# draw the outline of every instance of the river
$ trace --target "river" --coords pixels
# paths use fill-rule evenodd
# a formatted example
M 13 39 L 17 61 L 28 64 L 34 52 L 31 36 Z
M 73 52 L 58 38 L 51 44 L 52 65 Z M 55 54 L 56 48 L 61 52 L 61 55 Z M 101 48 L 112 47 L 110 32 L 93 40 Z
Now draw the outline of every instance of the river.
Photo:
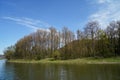
M 0 80 L 120 80 L 120 64 L 78 64 L 80 65 L 76 64 L 75 65 L 71 64 L 68 65 L 67 63 L 66 65 L 60 64 L 34 64 L 30 63 L 32 64 L 25 63 L 27 64 L 23 63 L 9 63 L 4 60 L 0 60 Z

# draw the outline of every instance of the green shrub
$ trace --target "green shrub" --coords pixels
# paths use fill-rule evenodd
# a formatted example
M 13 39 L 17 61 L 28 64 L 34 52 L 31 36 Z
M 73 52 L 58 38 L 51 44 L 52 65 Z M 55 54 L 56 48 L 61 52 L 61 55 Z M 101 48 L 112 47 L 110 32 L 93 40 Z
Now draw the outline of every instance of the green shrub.
M 57 49 L 52 55 L 52 56 L 55 60 L 60 59 L 60 53 Z

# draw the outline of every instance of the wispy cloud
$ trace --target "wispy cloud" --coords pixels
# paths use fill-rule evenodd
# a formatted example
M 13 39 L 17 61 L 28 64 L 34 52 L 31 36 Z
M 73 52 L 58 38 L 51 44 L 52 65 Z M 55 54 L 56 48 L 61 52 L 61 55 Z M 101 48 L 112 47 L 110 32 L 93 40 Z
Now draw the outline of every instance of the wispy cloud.
M 49 24 L 39 20 L 29 19 L 31 18 L 24 18 L 26 17 L 22 18 L 10 17 L 3 17 L 3 19 L 11 20 L 12 21 L 17 22 L 15 23 L 25 26 L 23 27 L 27 27 L 35 31 L 39 29 L 44 30 L 48 30 L 45 28 L 48 28 L 52 25 L 49 25 Z
M 89 16 L 89 19 L 92 20 L 96 20 L 100 22 L 101 24 L 101 28 L 105 29 L 109 22 L 113 20 L 119 20 L 120 18 L 120 0 L 97 0 L 96 3 L 97 1 L 96 5 L 99 4 L 100 6 L 99 5 L 99 10 Z
M 97 0 L 97 2 L 101 4 L 106 3 L 108 3 L 112 1 L 113 0 Z

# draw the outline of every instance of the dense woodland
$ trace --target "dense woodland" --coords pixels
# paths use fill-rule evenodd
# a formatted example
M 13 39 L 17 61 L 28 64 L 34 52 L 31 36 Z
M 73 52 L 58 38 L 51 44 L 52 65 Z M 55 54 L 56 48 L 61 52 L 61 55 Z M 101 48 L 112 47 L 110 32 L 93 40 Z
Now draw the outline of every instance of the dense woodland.
M 104 58 L 107 57 L 120 56 L 120 21 L 114 21 L 110 22 L 106 29 L 104 29 L 104 30 L 99 27 L 101 27 L 98 21 L 91 21 L 87 23 L 83 30 L 77 30 L 76 33 L 73 32 L 66 27 L 63 27 L 61 31 L 56 30 L 54 27 L 50 27 L 49 30 L 38 30 L 35 32 L 31 33 L 31 34 L 26 36 L 21 39 L 13 46 L 11 46 L 5 49 L 4 53 L 7 59 L 33 59 L 38 60 L 46 58 L 60 59 L 64 59 L 64 60 L 68 59 L 72 59 L 86 57 L 100 57 Z

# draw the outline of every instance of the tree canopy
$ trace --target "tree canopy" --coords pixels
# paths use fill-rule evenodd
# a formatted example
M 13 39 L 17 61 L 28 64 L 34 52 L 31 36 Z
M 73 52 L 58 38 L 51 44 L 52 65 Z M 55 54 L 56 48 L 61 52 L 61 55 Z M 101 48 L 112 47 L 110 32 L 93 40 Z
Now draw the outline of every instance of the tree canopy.
M 87 23 L 84 29 L 84 31 L 81 30 L 77 30 L 76 33 L 73 32 L 66 27 L 64 27 L 63 26 L 62 31 L 57 31 L 54 27 L 50 27 L 49 30 L 38 30 L 26 36 L 21 39 L 13 46 L 9 47 L 6 49 L 5 49 L 4 53 L 7 59 L 33 59 L 37 60 L 46 58 L 63 59 L 71 59 L 85 57 L 107 57 L 116 56 L 120 56 L 120 51 L 119 53 L 120 47 L 120 21 L 114 21 L 109 24 L 105 30 L 101 29 L 100 28 L 99 22 L 95 21 L 91 21 Z

